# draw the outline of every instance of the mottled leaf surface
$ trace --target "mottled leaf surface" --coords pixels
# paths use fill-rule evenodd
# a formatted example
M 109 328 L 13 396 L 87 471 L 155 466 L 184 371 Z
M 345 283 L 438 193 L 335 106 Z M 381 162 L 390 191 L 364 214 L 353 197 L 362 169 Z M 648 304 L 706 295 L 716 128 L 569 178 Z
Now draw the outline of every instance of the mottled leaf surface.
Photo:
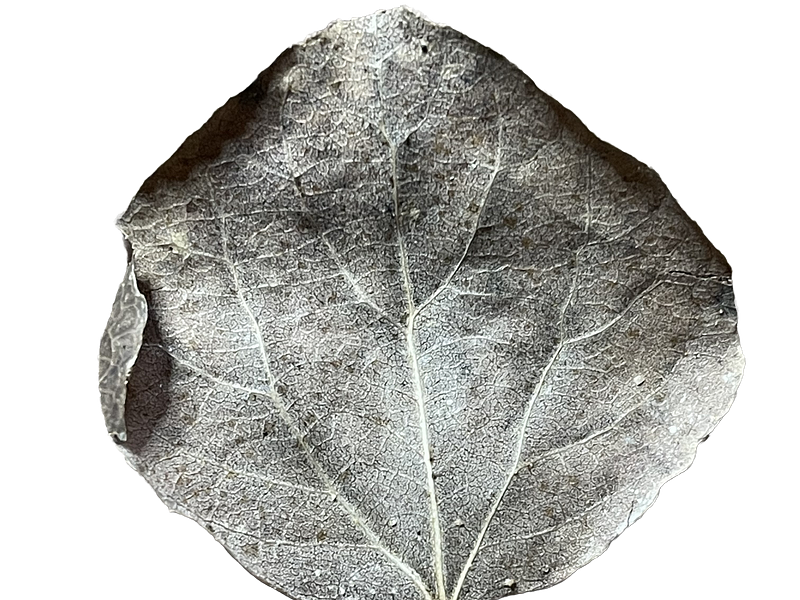
M 252 574 L 295 599 L 478 600 L 539 589 L 559 582 L 597 555 L 652 504 L 662 483 L 688 467 L 699 444 L 730 406 L 743 369 L 729 265 L 679 207 L 654 171 L 592 135 L 579 121 L 504 58 L 460 34 L 399 9 L 332 25 L 281 55 L 250 87 L 227 103 L 146 181 L 119 223 L 132 248 L 135 278 L 149 308 L 141 346 L 126 389 L 108 391 L 124 397 L 125 454 L 169 507 L 202 523 Z

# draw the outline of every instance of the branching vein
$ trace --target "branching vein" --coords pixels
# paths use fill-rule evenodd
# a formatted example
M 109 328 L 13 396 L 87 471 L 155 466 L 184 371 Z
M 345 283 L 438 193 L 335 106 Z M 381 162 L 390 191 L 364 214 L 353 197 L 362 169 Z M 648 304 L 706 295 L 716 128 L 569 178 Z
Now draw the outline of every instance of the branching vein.
M 564 323 L 567 310 L 573 299 L 577 284 L 578 267 L 577 262 L 579 255 L 586 246 L 586 243 L 576 251 L 576 264 L 572 283 L 566 299 L 562 306 L 559 323 L 560 339 L 549 361 L 544 368 L 528 403 L 522 421 L 522 425 L 518 434 L 512 466 L 483 523 L 480 532 L 457 581 L 451 600 L 457 600 L 467 575 L 479 551 L 483 545 L 483 541 L 505 495 L 513 479 L 520 470 L 520 463 L 525 440 L 525 436 L 533 409 L 550 372 L 566 346 L 583 341 L 600 334 L 618 322 L 643 298 L 660 285 L 668 282 L 659 278 L 634 298 L 621 313 L 602 326 L 588 332 L 566 340 Z M 640 406 L 636 406 L 608 428 L 601 430 L 570 446 L 558 449 L 534 459 L 535 462 L 551 455 L 559 454 L 571 447 L 601 436 L 616 427 L 623 418 Z
M 316 459 L 307 441 L 298 428 L 295 420 L 291 418 L 285 405 L 277 391 L 277 383 L 272 372 L 262 329 L 243 292 L 238 273 L 233 262 L 229 260 L 230 270 L 237 296 L 242 307 L 247 314 L 257 339 L 262 362 L 269 385 L 268 394 L 277 411 L 297 441 L 313 470 L 330 494 L 334 496 L 353 522 L 364 534 L 373 546 L 377 548 L 405 574 L 409 577 L 421 591 L 426 600 L 432 600 L 427 588 L 418 573 L 398 556 L 388 549 L 379 537 L 369 526 L 364 518 L 335 485 L 331 478 Z M 221 222 L 222 242 L 224 253 L 228 257 L 227 231 L 224 218 Z
M 494 166 L 485 189 L 481 197 L 474 224 L 464 248 L 463 252 L 453 268 L 442 283 L 417 309 L 416 314 L 418 315 L 428 306 L 444 291 L 448 288 L 454 277 L 463 264 L 475 239 L 481 220 L 484 210 L 497 175 L 500 170 L 503 133 L 503 129 L 501 125 L 498 135 L 498 142 L 495 157 Z

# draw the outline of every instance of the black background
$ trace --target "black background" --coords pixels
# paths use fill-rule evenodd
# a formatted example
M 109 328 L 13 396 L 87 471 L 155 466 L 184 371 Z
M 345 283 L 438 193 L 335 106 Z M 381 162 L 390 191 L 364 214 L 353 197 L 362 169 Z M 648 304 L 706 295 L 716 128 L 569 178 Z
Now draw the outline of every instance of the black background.
M 746 215 L 753 209 L 736 181 L 748 158 L 738 141 L 742 125 L 737 119 L 749 101 L 741 86 L 749 74 L 746 65 L 747 42 L 719 18 L 639 12 L 620 18 L 575 12 L 553 18 L 531 13 L 488 13 L 430 5 L 425 9 L 432 18 L 447 21 L 507 55 L 593 127 L 600 135 L 657 168 L 675 194 L 734 265 L 745 341 L 754 292 L 753 232 Z M 336 14 L 360 14 L 373 6 L 349 4 L 314 10 L 298 3 L 289 14 L 251 14 L 223 7 L 209 15 L 129 14 L 85 35 L 80 68 L 87 85 L 95 86 L 94 103 L 81 125 L 92 167 L 102 174 L 102 183 L 87 194 L 94 215 L 99 215 L 96 261 L 96 330 L 102 325 L 113 289 L 122 270 L 123 253 L 110 221 L 143 179 L 226 98 L 243 87 L 287 45 Z M 605 593 L 634 598 L 653 593 L 698 595 L 755 591 L 765 576 L 762 537 L 766 483 L 755 461 L 762 438 L 763 406 L 746 385 L 740 402 L 721 429 L 701 447 L 701 458 L 692 472 L 668 487 L 655 511 L 613 545 L 610 554 L 552 592 L 555 599 Z M 89 447 L 80 472 L 88 505 L 81 541 L 92 549 L 97 561 L 66 576 L 86 590 L 158 595 L 222 593 L 239 597 L 269 597 L 270 593 L 253 580 L 196 526 L 166 514 L 147 487 L 124 467 L 105 439 L 88 382 L 85 409 Z

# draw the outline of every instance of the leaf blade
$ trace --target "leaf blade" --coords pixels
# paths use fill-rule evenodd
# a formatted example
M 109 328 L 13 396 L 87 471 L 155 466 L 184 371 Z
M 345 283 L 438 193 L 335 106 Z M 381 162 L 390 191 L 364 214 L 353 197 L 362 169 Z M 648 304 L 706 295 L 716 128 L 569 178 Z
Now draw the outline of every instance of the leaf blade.
M 353 269 L 353 270 L 356 274 L 355 276 L 354 274 L 354 279 L 358 277 L 358 269 Z M 602 327 L 603 325 L 603 323 L 598 321 L 599 324 L 598 327 Z M 455 276 L 457 269 L 453 271 L 453 277 L 455 277 Z M 382 306 L 377 302 L 376 301 L 375 306 Z M 479 292 L 474 292 L 471 290 L 470 289 L 470 293 L 481 293 Z M 508 270 L 511 268 L 509 267 L 508 267 L 504 270 Z M 590 329 L 586 331 L 594 331 Z M 259 337 L 263 339 L 263 336 L 259 336 Z M 420 355 L 424 354 L 421 351 Z M 398 211 L 396 211 L 396 214 L 400 212 Z M 417 395 L 417 398 L 419 398 L 419 395 Z M 477 221 L 476 223 L 476 228 L 477 226 Z M 466 251 L 464 253 L 466 256 Z M 439 288 L 434 288 L 437 289 L 441 289 Z M 441 284 L 439 284 L 440 286 L 441 288 Z M 483 337 L 487 337 L 489 336 L 485 336 Z M 425 297 L 425 295 L 422 296 Z M 613 316 L 612 319 L 614 318 Z M 609 321 L 604 321 L 607 322 Z M 360 300 L 359 298 L 358 300 Z M 610 308 L 609 310 L 611 310 Z M 606 329 L 608 329 L 607 327 Z M 602 333 L 601 331 L 600 333 Z M 396 182 L 396 179 L 395 180 Z

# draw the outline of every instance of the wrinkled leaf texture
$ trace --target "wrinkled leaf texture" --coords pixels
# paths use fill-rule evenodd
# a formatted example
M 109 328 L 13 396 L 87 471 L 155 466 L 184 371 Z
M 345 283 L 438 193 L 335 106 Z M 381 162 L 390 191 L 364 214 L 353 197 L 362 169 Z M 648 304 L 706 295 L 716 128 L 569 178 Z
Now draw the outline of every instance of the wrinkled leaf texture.
M 227 103 L 146 181 L 118 223 L 130 245 L 135 276 L 126 276 L 103 345 L 104 407 L 124 454 L 170 508 L 199 522 L 252 574 L 294 599 L 468 600 L 494 598 L 555 585 L 593 558 L 652 504 L 662 483 L 689 466 L 699 444 L 729 407 L 743 370 L 729 266 L 680 208 L 654 171 L 599 139 L 504 58 L 451 29 L 431 23 L 405 8 L 334 24 L 281 55 L 250 87 Z M 143 340 L 125 388 L 131 348 L 143 326 Z

